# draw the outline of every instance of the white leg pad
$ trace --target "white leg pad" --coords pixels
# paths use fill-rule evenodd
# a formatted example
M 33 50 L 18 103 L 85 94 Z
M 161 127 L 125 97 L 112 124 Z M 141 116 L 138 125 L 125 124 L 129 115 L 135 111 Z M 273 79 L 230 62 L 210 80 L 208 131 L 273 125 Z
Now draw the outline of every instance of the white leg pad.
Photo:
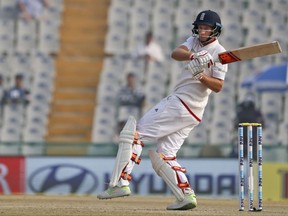
M 124 127 L 120 133 L 119 142 L 119 146 L 117 155 L 113 171 L 111 177 L 109 185 L 111 187 L 115 187 L 117 184 L 121 175 L 123 169 L 126 167 L 130 160 L 132 155 L 132 145 L 134 138 L 134 137 L 136 130 L 136 121 L 134 117 L 130 116 L 127 121 Z
M 163 179 L 170 188 L 176 197 L 179 202 L 183 201 L 185 197 L 182 190 L 178 187 L 178 183 L 176 173 L 171 167 L 171 166 L 166 163 L 160 156 L 157 152 L 150 150 L 149 151 L 149 156 L 151 160 L 153 169 L 154 169 L 159 176 L 163 178 Z

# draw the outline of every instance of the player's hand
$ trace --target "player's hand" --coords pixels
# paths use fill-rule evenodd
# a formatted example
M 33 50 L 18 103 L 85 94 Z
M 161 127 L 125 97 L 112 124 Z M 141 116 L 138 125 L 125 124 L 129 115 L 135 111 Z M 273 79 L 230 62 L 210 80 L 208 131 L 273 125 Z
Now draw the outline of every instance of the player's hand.
M 203 75 L 203 72 L 199 72 L 201 73 L 197 73 L 192 76 L 193 81 L 194 80 L 198 80 L 202 79 Z
M 197 59 L 195 59 L 191 61 L 187 64 L 187 68 L 190 72 L 191 70 L 192 76 L 192 78 L 195 80 L 199 80 L 201 77 L 203 72 L 203 68 L 200 63 Z
M 201 50 L 203 51 L 200 51 L 191 55 L 191 60 L 195 60 L 194 59 L 199 61 L 200 65 L 204 68 L 209 68 L 214 64 L 213 57 L 205 50 Z

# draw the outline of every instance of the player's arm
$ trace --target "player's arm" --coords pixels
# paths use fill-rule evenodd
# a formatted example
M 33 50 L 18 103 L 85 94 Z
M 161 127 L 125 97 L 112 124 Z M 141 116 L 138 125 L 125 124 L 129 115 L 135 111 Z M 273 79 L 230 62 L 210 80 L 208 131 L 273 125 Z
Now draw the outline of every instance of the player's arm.
M 208 63 L 199 61 L 199 59 L 194 59 L 187 64 L 186 69 L 190 70 L 192 74 L 192 79 L 200 81 L 200 82 L 208 88 L 217 93 L 221 91 L 224 81 L 220 79 L 206 75 L 204 72 L 204 68 L 208 68 L 212 66 L 210 65 L 209 64 L 209 59 L 213 58 L 210 56 L 207 60 Z
M 217 78 L 211 77 L 203 73 L 202 72 L 202 76 L 199 79 L 199 81 L 203 84 L 208 88 L 217 93 L 220 92 L 223 86 L 224 82 L 223 80 Z
M 177 47 L 172 51 L 171 56 L 171 58 L 175 59 L 173 60 L 182 61 L 187 61 L 191 60 L 191 55 L 194 54 L 190 51 L 189 50 L 186 46 L 182 45 L 181 45 Z

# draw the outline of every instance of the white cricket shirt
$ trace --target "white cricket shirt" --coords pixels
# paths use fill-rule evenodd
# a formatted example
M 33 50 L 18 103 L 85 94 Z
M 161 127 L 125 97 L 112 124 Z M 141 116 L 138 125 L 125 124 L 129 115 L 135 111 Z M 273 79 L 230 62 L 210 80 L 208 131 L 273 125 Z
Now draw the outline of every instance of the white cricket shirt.
M 174 89 L 173 94 L 180 98 L 190 109 L 198 118 L 202 119 L 203 114 L 206 106 L 208 102 L 208 98 L 212 91 L 199 81 L 192 79 L 192 72 L 184 68 L 189 62 L 188 60 L 184 65 L 181 72 L 179 79 Z M 219 53 L 225 51 L 225 48 L 220 44 L 218 40 L 204 46 L 199 42 L 198 38 L 191 36 L 182 45 L 186 46 L 190 50 L 193 52 L 198 52 L 202 50 L 206 50 L 211 54 L 214 59 L 217 59 Z M 224 80 L 226 73 L 228 69 L 227 65 L 223 65 L 219 62 L 215 62 L 214 66 L 209 69 L 208 68 L 203 71 L 209 76 Z

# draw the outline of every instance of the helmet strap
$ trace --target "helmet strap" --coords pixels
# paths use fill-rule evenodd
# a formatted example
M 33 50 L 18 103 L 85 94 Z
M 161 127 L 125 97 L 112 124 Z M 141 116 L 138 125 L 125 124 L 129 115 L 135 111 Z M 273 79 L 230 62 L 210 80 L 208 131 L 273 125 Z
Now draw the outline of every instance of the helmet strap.
M 214 37 L 210 36 L 211 37 L 207 37 L 209 38 L 205 41 L 200 41 L 198 36 L 198 39 L 203 46 L 204 44 L 204 46 L 215 41 L 216 39 L 216 37 L 212 36 Z

